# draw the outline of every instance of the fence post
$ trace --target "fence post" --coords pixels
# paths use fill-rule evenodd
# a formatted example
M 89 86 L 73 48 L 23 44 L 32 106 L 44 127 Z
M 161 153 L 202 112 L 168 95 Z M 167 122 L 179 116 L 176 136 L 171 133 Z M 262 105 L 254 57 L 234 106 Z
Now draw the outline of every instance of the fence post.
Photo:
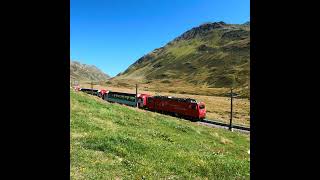
M 231 104 L 230 115 L 230 119 L 229 130 L 232 131 L 233 130 L 232 127 L 232 121 L 233 107 L 233 98 L 232 87 L 231 90 L 231 96 L 230 94 L 231 98 Z

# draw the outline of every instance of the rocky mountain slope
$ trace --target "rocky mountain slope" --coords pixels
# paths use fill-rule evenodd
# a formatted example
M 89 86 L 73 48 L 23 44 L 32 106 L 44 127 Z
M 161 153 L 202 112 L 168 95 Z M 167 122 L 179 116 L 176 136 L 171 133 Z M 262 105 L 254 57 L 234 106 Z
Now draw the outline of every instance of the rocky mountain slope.
M 76 61 L 71 61 L 70 64 L 70 80 L 87 81 L 105 81 L 110 78 L 109 75 L 108 75 L 103 72 L 98 68 L 96 66 L 92 65 L 81 64 L 80 62 Z

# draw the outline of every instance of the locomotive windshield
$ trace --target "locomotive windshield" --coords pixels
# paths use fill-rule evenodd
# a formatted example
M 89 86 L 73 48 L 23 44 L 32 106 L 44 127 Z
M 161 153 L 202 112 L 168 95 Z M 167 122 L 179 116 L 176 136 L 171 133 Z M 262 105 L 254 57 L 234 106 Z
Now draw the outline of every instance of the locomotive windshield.
M 200 109 L 204 109 L 205 107 L 202 103 L 199 107 Z

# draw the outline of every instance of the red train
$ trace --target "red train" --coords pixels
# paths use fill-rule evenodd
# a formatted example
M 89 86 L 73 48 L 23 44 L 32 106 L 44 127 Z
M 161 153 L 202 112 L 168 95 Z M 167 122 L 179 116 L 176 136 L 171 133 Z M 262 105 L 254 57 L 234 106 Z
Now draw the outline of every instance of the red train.
M 206 115 L 206 113 L 205 104 L 202 102 L 198 102 L 194 99 L 184 98 L 179 98 L 167 96 L 147 96 L 142 102 L 145 104 L 141 107 L 152 111 L 154 111 L 159 112 L 164 114 L 168 114 L 193 120 L 197 120 L 204 119 Z
M 192 120 L 200 120 L 205 118 L 206 114 L 205 102 L 198 102 L 194 99 L 186 98 L 181 98 L 166 96 L 153 96 L 146 94 L 137 94 L 137 101 L 139 108 L 157 112 L 176 116 L 181 117 Z M 105 100 L 133 106 L 135 106 L 134 100 L 135 94 L 115 92 L 108 91 L 104 89 L 100 89 L 102 90 L 97 90 L 97 94 L 95 94 Z M 81 90 L 81 88 L 77 87 L 76 90 Z M 86 89 L 83 90 L 86 92 Z

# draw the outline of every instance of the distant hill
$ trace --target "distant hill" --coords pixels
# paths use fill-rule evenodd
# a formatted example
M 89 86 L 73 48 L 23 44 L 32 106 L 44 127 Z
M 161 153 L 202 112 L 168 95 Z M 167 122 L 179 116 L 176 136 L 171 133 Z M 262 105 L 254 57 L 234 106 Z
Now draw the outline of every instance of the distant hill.
M 214 88 L 225 88 L 230 86 L 243 88 L 248 90 L 249 83 L 250 61 L 250 21 L 243 24 L 227 24 L 223 22 L 215 22 L 213 23 L 206 23 L 187 31 L 164 46 L 156 49 L 144 56 L 140 58 L 123 72 L 117 75 L 113 80 L 119 80 L 134 79 L 140 82 L 146 82 L 150 84 L 160 80 L 170 82 L 177 80 L 196 85 L 205 85 Z
M 70 80 L 87 81 L 105 81 L 109 79 L 111 77 L 100 70 L 100 69 L 93 65 L 91 65 L 81 64 L 80 62 L 76 61 L 71 61 L 70 64 Z

